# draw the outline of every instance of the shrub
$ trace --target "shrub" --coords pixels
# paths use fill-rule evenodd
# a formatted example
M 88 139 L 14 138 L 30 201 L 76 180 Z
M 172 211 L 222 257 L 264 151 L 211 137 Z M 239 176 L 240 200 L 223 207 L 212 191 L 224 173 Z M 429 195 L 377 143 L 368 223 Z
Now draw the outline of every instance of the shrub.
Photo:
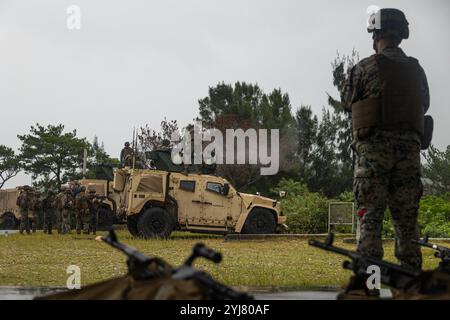
M 304 184 L 290 180 L 283 179 L 272 191 L 277 193 L 281 190 L 286 191 L 287 193 L 286 197 L 281 200 L 284 214 L 287 216 L 287 223 L 290 233 L 322 233 L 327 232 L 328 210 L 328 199 L 327 199 L 318 193 L 311 193 Z
M 448 199 L 448 195 L 442 197 L 434 196 L 424 196 L 421 201 L 419 211 L 419 223 L 421 227 L 421 231 L 422 235 L 428 234 L 431 237 L 450 237 L 450 202 Z

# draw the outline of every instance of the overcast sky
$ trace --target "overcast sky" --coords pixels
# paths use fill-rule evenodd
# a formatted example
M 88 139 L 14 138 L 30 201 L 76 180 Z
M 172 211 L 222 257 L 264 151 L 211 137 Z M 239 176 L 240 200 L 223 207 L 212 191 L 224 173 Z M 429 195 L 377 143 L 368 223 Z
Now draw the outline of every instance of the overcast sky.
M 230 83 L 237 81 L 256 82 L 266 91 L 279 88 L 290 95 L 293 111 L 301 105 L 310 105 L 318 115 L 327 101 L 326 92 L 338 95 L 332 85 L 331 64 L 337 52 L 348 54 L 355 48 L 360 54 L 361 58 L 372 54 L 371 38 L 365 29 L 367 17 L 366 10 L 369 5 L 400 8 L 405 12 L 410 23 L 411 37 L 401 45 L 406 53 L 419 59 L 428 76 L 432 101 L 430 112 L 434 117 L 436 126 L 434 143 L 441 148 L 449 144 L 448 92 L 450 87 L 450 38 L 449 34 L 450 2 L 446 0 L 420 1 L 359 1 L 229 0 L 225 1 L 205 0 L 153 1 L 119 0 L 39 0 L 0 0 L 0 98 L 1 108 L 0 143 L 15 148 L 19 147 L 18 134 L 27 133 L 31 124 L 64 124 L 68 130 L 77 129 L 80 136 L 92 140 L 95 134 L 104 142 L 107 152 L 117 157 L 124 141 L 131 139 L 133 126 L 147 124 L 156 128 L 164 117 L 178 120 L 183 126 L 198 115 L 198 99 L 207 95 L 208 87 L 223 81 Z M 67 30 L 67 7 L 74 4 L 81 8 L 81 30 Z M 9 182 L 8 187 L 31 182 L 23 174 Z

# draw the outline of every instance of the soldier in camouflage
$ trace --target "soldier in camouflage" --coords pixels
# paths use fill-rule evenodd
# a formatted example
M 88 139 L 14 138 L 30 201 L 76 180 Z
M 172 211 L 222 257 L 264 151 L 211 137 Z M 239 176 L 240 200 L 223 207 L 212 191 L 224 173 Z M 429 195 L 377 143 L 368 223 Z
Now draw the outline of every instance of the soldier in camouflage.
M 31 202 L 31 206 L 29 212 L 29 217 L 30 229 L 31 227 L 33 233 L 35 233 L 38 225 L 39 219 L 42 215 L 41 216 L 42 210 L 42 202 L 41 195 L 40 191 L 35 191 L 32 195 Z
M 61 210 L 60 205 L 61 198 L 65 195 L 66 186 L 62 186 L 61 189 L 61 190 L 54 198 L 53 204 L 52 205 L 54 209 L 55 207 L 56 219 L 56 227 L 57 231 L 60 235 L 61 231 L 62 221 L 62 214 Z
M 86 190 L 85 186 L 81 186 L 80 189 L 75 198 L 76 222 L 76 230 L 77 234 L 81 234 L 81 230 L 85 234 L 89 234 L 91 227 L 91 221 L 90 200 L 86 194 Z
M 73 210 L 73 197 L 72 197 L 70 188 L 64 188 L 63 191 L 62 195 L 57 199 L 57 208 L 61 215 L 61 225 L 60 230 L 61 234 L 65 234 L 69 232 L 70 232 L 71 228 L 70 221 L 70 215 Z
M 43 222 L 43 227 L 44 233 L 52 234 L 53 225 L 53 221 L 55 213 L 55 209 L 54 205 L 55 201 L 55 196 L 53 190 L 48 190 L 47 195 L 43 200 L 43 204 L 42 205 L 44 213 Z
M 16 205 L 19 207 L 20 213 L 20 220 L 19 231 L 21 235 L 25 230 L 27 234 L 30 234 L 30 229 L 29 216 L 28 216 L 31 205 L 31 200 L 32 188 L 28 186 L 23 186 L 23 187 L 19 189 L 21 190 L 18 197 L 16 201 Z
M 95 236 L 96 233 L 96 229 L 98 221 L 98 210 L 102 202 L 102 200 L 96 195 L 96 191 L 94 187 L 89 187 L 88 190 L 88 196 L 90 203 L 91 220 L 90 221 L 90 229 Z
M 125 142 L 124 147 L 121 151 L 120 156 L 120 160 L 122 168 L 123 167 L 128 166 L 132 166 L 132 157 L 134 153 L 134 151 L 132 147 L 130 147 L 130 143 L 129 142 Z
M 356 160 L 354 174 L 354 193 L 361 224 L 358 251 L 382 259 L 383 251 L 381 236 L 383 219 L 385 211 L 389 207 L 395 231 L 395 254 L 401 264 L 417 269 L 421 269 L 422 259 L 420 247 L 410 241 L 419 238 L 419 231 L 417 222 L 419 203 L 422 193 L 420 156 L 421 142 L 424 136 L 424 115 L 429 107 L 429 94 L 426 76 L 416 59 L 409 57 L 398 47 L 402 40 L 409 38 L 409 28 L 405 15 L 398 9 L 381 9 L 370 17 L 368 31 L 373 33 L 373 48 L 377 53 L 363 60 L 352 68 L 341 97 L 346 110 L 352 114 L 353 148 L 356 153 Z

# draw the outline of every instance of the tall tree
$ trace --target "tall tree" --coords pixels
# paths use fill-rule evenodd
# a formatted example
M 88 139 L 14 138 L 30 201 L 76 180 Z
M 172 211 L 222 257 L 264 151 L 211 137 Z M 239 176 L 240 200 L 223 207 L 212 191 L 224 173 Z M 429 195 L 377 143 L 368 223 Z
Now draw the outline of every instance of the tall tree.
M 304 183 L 308 183 L 311 179 L 311 172 L 313 165 L 313 152 L 317 142 L 318 121 L 317 116 L 313 114 L 310 106 L 302 106 L 297 110 L 295 119 L 296 121 L 297 132 L 296 137 L 298 142 L 297 145 L 296 155 L 299 161 L 299 178 Z
M 425 186 L 428 193 L 438 195 L 442 195 L 446 193 L 450 193 L 450 146 L 447 146 L 446 151 L 441 151 L 434 146 L 430 146 L 430 147 L 427 151 L 423 153 L 426 162 L 423 166 L 423 174 L 425 178 L 429 179 Z
M 334 196 L 344 191 L 337 187 L 339 178 L 339 168 L 337 164 L 336 151 L 336 143 L 335 139 L 337 130 L 337 127 L 331 112 L 329 110 L 323 109 L 322 114 L 322 118 L 318 126 L 316 140 L 316 144 L 312 156 L 312 169 L 313 174 L 308 184 L 311 191 L 316 192 L 320 192 L 328 196 Z
M 3 145 L 0 145 L 0 190 L 6 182 L 14 177 L 19 173 L 20 169 L 19 162 L 20 164 L 19 157 L 15 153 L 13 149 Z
M 165 117 L 160 124 L 160 130 L 154 130 L 147 124 L 139 129 L 137 137 L 140 149 L 144 151 L 150 151 L 158 149 L 164 146 L 164 144 L 171 141 L 171 137 L 175 132 L 179 133 L 179 129 L 178 124 L 176 120 L 172 120 L 168 121 Z
M 98 179 L 113 180 L 113 168 L 118 167 L 120 163 L 119 159 L 115 158 L 111 158 L 105 150 L 103 142 L 99 143 L 98 137 L 94 136 L 93 142 L 90 146 L 90 152 L 87 152 L 91 155 L 88 159 L 87 167 L 86 178 L 94 179 Z
M 280 171 L 292 169 L 293 156 L 295 152 L 295 139 L 292 139 L 295 122 L 291 112 L 291 106 L 288 94 L 284 93 L 279 89 L 275 89 L 269 93 L 264 93 L 257 84 L 248 84 L 244 82 L 237 82 L 233 85 L 221 83 L 214 87 L 210 87 L 208 96 L 199 100 L 199 115 L 204 127 L 209 128 L 215 128 L 221 131 L 225 137 L 225 129 L 241 129 L 246 130 L 250 128 L 257 129 L 280 129 L 280 134 Z M 234 165 L 217 165 L 217 172 L 231 181 L 239 188 L 243 188 L 247 190 L 256 183 L 260 186 L 265 185 L 273 178 L 260 176 L 259 165 Z M 263 191 L 268 191 L 268 187 L 262 186 Z M 224 139 L 224 146 L 227 140 Z
M 31 126 L 30 133 L 23 135 L 17 135 L 22 144 L 20 150 L 21 163 L 25 171 L 31 174 L 37 184 L 43 181 L 47 181 L 47 184 L 51 184 L 55 188 L 60 188 L 62 184 L 77 176 L 82 168 L 84 149 L 90 150 L 89 144 L 85 138 L 78 138 L 75 130 L 68 132 L 64 132 L 64 124 L 43 126 L 38 124 Z

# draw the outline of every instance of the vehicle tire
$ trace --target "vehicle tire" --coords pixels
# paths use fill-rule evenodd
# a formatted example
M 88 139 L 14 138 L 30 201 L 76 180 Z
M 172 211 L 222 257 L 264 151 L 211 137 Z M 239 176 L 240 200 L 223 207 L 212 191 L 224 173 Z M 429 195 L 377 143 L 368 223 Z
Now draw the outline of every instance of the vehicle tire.
M 152 238 L 165 238 L 169 237 L 171 233 L 174 228 L 174 223 L 173 219 L 165 209 L 158 207 L 153 207 L 146 210 L 140 215 L 137 226 L 139 235 L 147 239 Z
M 113 214 L 110 208 L 106 207 L 100 207 L 97 212 L 98 217 L 97 218 L 97 230 L 104 231 L 110 230 L 112 228 L 114 219 Z
M 276 229 L 276 222 L 273 214 L 269 210 L 260 208 L 256 208 L 251 211 L 247 218 L 243 229 L 243 233 L 248 234 L 274 234 Z
M 137 237 L 139 236 L 138 225 L 137 227 L 138 220 L 136 215 L 130 215 L 126 217 L 127 227 L 129 231 L 132 236 Z
M 12 213 L 7 213 L 3 216 L 2 220 L 4 221 L 0 224 L 0 230 L 12 230 L 17 229 L 18 223 L 18 222 L 15 217 Z

